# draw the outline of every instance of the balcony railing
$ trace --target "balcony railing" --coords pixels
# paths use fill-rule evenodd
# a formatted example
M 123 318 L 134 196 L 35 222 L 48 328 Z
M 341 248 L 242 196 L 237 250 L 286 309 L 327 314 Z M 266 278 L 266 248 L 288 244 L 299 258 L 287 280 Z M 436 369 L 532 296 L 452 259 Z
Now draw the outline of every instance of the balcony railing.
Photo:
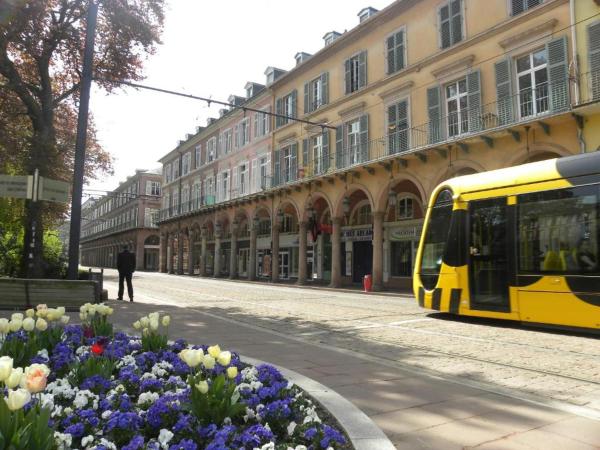
M 524 89 L 511 96 L 507 96 L 489 104 L 477 105 L 442 116 L 437 120 L 433 120 L 414 127 L 401 127 L 386 136 L 352 145 L 348 145 L 340 149 L 336 147 L 335 141 L 331 140 L 328 153 L 300 164 L 283 167 L 271 178 L 267 176 L 264 180 L 265 191 L 284 185 L 313 179 L 370 163 L 394 158 L 456 143 L 462 143 L 466 140 L 486 137 L 490 133 L 512 127 L 521 123 L 525 123 L 570 111 L 575 102 L 571 100 L 571 80 L 565 79 L 553 84 L 545 83 L 532 88 Z M 580 95 L 585 94 L 588 101 L 600 99 L 600 72 L 584 76 L 580 84 Z M 161 210 L 160 221 L 181 215 L 185 211 L 197 211 L 215 202 L 211 203 L 206 201 L 184 207 L 178 206 Z
M 579 83 L 579 100 L 578 105 L 582 105 L 594 102 L 600 101 L 600 70 L 595 72 L 591 72 L 585 73 L 580 76 Z

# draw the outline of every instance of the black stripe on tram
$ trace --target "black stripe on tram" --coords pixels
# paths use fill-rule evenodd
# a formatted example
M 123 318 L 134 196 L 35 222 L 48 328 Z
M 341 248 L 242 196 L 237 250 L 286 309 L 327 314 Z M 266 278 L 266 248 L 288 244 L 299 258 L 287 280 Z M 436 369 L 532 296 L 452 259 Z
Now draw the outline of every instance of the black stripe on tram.
M 455 314 L 459 314 L 460 299 L 462 291 L 462 289 L 458 288 L 452 288 L 451 290 L 450 297 L 450 301 L 449 312 Z
M 440 311 L 442 293 L 442 289 L 440 288 L 435 288 L 432 294 L 432 304 L 431 308 Z
M 423 287 L 419 287 L 418 296 L 418 302 L 420 307 L 424 307 L 424 305 L 425 291 Z

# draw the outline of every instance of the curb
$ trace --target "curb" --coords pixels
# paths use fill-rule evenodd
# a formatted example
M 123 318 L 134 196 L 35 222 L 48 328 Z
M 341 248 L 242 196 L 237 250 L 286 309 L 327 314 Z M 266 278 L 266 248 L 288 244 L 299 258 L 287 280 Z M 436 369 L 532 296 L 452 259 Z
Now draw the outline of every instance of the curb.
M 349 401 L 333 390 L 314 380 L 290 369 L 257 359 L 240 355 L 243 361 L 253 365 L 268 364 L 278 369 L 284 377 L 298 386 L 317 400 L 339 423 L 343 427 L 351 442 L 356 450 L 391 450 L 396 448 L 379 427 L 362 411 Z

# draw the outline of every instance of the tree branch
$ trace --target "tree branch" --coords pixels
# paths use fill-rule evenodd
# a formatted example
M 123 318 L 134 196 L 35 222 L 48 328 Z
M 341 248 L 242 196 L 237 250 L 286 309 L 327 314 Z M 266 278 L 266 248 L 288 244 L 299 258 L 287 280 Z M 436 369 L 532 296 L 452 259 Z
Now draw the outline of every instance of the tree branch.
M 78 82 L 65 91 L 63 93 L 56 96 L 53 102 L 53 108 L 55 108 L 63 101 L 69 97 L 75 92 L 79 89 L 81 83 L 79 82 Z

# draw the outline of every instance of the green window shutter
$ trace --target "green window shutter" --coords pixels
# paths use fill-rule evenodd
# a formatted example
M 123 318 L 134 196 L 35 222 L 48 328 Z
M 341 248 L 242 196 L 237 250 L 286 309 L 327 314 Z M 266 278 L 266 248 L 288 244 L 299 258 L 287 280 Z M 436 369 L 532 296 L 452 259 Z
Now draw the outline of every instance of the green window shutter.
M 404 59 L 404 50 L 405 46 L 404 39 L 404 31 L 401 31 L 395 34 L 396 47 L 395 50 L 395 62 L 396 70 L 400 70 L 404 68 L 405 64 Z
M 511 13 L 513 16 L 522 13 L 525 9 L 525 0 L 512 0 L 511 3 Z
M 360 144 L 360 161 L 365 162 L 370 159 L 369 150 L 369 142 L 368 135 L 369 137 L 368 128 L 368 113 L 360 117 L 360 134 L 359 138 Z
M 292 182 L 297 180 L 298 172 L 298 168 L 297 147 L 298 147 L 297 143 L 293 143 L 291 146 L 291 162 L 290 173 L 288 179 L 291 183 Z
M 436 143 L 442 141 L 442 130 L 441 97 L 440 86 L 435 86 L 427 90 L 428 111 L 429 123 L 429 143 Z
M 307 114 L 311 112 L 310 102 L 309 91 L 309 83 L 305 83 L 304 86 L 304 114 Z
M 396 62 L 395 53 L 395 34 L 388 37 L 386 41 L 386 45 L 387 73 L 390 74 L 394 73 L 397 70 L 395 62 Z
M 397 131 L 398 133 L 397 124 L 397 105 L 392 105 L 387 108 L 388 134 L 388 154 L 393 154 L 398 153 L 398 144 Z
M 480 71 L 476 70 L 467 74 L 467 90 L 468 94 L 467 98 L 468 104 L 468 126 L 469 132 L 476 132 L 481 130 L 482 126 L 482 109 L 481 90 Z
M 345 166 L 344 161 L 343 137 L 344 130 L 344 127 L 345 126 L 341 125 L 336 128 L 336 168 L 340 169 Z
M 440 47 L 443 49 L 450 47 L 452 44 L 452 36 L 450 16 L 450 8 L 447 4 L 439 8 L 438 12 L 440 31 L 439 29 L 440 37 Z
M 322 134 L 322 168 L 323 172 L 327 172 L 330 166 L 329 137 L 329 132 L 326 128 Z
M 388 136 L 388 153 L 393 154 L 402 152 L 408 150 L 408 100 L 404 100 L 396 104 L 388 107 L 388 126 L 392 131 Z
M 281 151 L 279 150 L 275 150 L 274 154 L 274 158 L 273 162 L 274 166 L 273 171 L 273 179 L 272 186 L 278 186 L 280 183 L 280 155 Z
M 359 54 L 359 76 L 358 85 L 359 89 L 367 85 L 367 51 L 365 50 Z
M 278 115 L 283 115 L 283 99 L 281 98 L 277 98 L 276 101 L 276 113 L 278 116 L 276 116 L 275 123 L 276 123 L 276 127 L 279 127 L 283 125 L 283 118 Z
M 350 59 L 347 59 L 344 64 L 345 66 L 345 94 L 349 94 L 351 91 L 351 63 Z
M 309 140 L 310 139 L 306 138 L 302 140 L 302 166 L 304 167 L 308 167 L 309 159 Z
M 295 118 L 296 117 L 298 116 L 297 111 L 297 90 L 295 89 L 291 92 L 292 112 L 291 116 Z
M 590 84 L 588 88 L 590 91 L 591 98 L 588 100 L 596 100 L 600 99 L 600 21 L 588 26 L 588 56 L 589 60 L 588 64 L 589 80 Z
M 462 0 L 452 0 L 450 4 L 451 20 L 452 45 L 453 45 L 463 40 L 462 31 Z
M 328 72 L 324 72 L 321 76 L 321 93 L 322 103 L 325 105 L 329 103 L 329 85 L 328 87 L 329 81 L 329 76 Z
M 546 47 L 548 58 L 548 78 L 550 90 L 550 107 L 552 111 L 562 111 L 570 107 L 569 90 L 568 67 L 568 59 L 567 40 L 564 36 L 547 43 Z
M 505 125 L 513 122 L 513 100 L 512 89 L 511 66 L 511 62 L 508 58 L 495 64 L 495 76 L 496 80 L 498 125 Z

